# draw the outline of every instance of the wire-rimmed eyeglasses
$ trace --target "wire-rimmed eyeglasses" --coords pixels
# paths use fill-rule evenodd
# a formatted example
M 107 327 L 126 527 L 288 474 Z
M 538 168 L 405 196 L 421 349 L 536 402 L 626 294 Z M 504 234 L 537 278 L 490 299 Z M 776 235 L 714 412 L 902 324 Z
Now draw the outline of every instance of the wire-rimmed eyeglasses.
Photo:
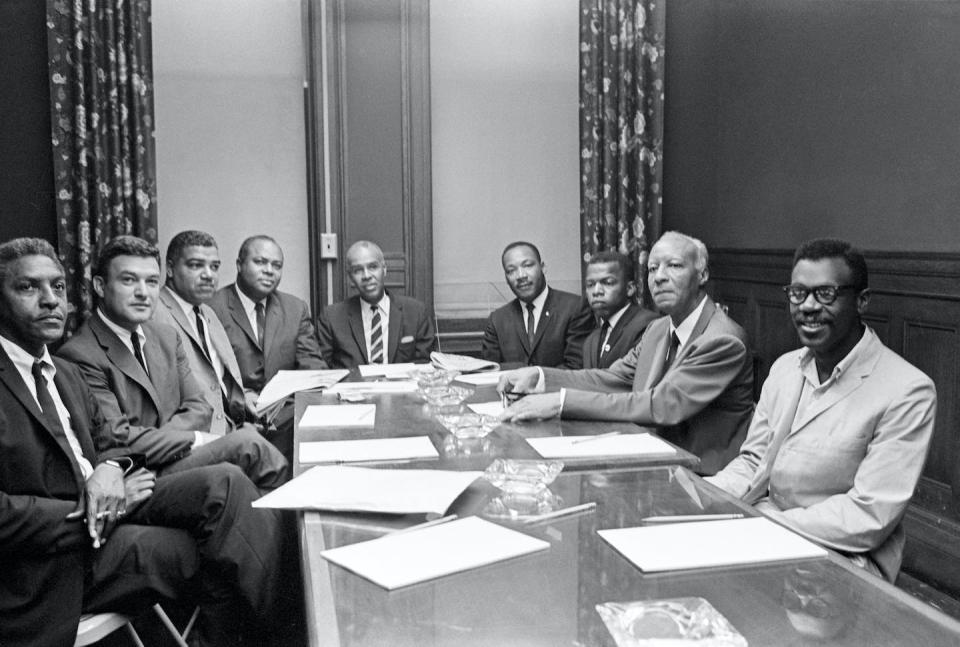
M 791 304 L 798 305 L 803 304 L 811 293 L 813 293 L 815 300 L 823 305 L 830 305 L 834 303 L 838 297 L 840 292 L 845 289 L 856 289 L 856 286 L 850 285 L 824 285 L 812 287 L 796 284 L 791 284 L 782 288 Z

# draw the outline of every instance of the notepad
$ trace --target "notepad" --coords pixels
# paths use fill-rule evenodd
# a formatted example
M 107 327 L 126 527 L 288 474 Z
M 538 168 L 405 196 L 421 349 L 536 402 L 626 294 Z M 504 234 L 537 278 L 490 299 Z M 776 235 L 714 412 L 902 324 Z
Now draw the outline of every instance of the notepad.
M 567 436 L 526 438 L 527 442 L 544 458 L 569 458 L 599 456 L 625 456 L 675 454 L 676 450 L 665 441 L 647 433 L 626 433 L 588 441 L 589 436 Z
M 257 411 L 262 414 L 267 408 L 294 393 L 305 390 L 330 387 L 348 375 L 350 371 L 343 369 L 335 369 L 331 370 L 280 370 L 264 387 L 261 391 L 257 401 Z
M 443 524 L 403 533 L 392 534 L 376 539 L 320 552 L 321 556 L 389 590 L 548 549 L 550 543 L 475 517 L 469 517 Z
M 503 403 L 499 400 L 497 401 L 478 403 L 471 403 L 467 405 L 473 412 L 483 415 L 498 416 L 504 411 Z
M 417 383 L 411 380 L 397 380 L 391 381 L 351 382 L 337 384 L 326 391 L 330 393 L 355 394 L 360 393 L 398 393 L 415 392 L 417 389 Z
M 376 404 L 342 404 L 340 405 L 311 405 L 306 408 L 300 420 L 300 428 L 335 427 L 371 427 L 375 426 Z
M 599 530 L 598 534 L 629 561 L 645 572 L 655 572 L 757 563 L 795 559 L 826 557 L 827 553 L 825 549 L 762 516 L 754 518 L 684 523 L 605 530 Z
M 266 508 L 369 512 L 397 514 L 429 513 L 442 515 L 453 502 L 483 472 L 467 471 L 377 469 L 348 466 L 318 466 L 311 469 L 254 502 L 253 507 Z
M 438 458 L 438 453 L 428 436 L 415 436 L 413 437 L 353 440 L 339 440 L 308 442 L 301 442 L 299 448 L 299 460 L 301 464 L 322 463 L 343 463 L 373 461 L 383 461 Z
M 456 378 L 457 381 L 477 386 L 490 385 L 494 385 L 498 384 L 500 378 L 504 373 L 504 371 L 491 371 L 493 372 L 476 373 L 478 374 L 461 375 Z
M 395 377 L 405 378 L 409 376 L 410 371 L 418 367 L 418 365 L 413 363 L 397 363 L 395 364 L 369 364 L 359 365 L 358 369 L 362 377 L 376 377 L 383 376 L 392 378 Z

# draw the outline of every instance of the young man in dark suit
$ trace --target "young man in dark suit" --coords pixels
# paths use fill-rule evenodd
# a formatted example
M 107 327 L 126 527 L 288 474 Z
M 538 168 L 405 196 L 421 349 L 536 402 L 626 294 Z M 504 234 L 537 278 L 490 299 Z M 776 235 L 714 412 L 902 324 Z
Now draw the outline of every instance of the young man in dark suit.
M 348 250 L 346 256 L 346 271 L 358 294 L 324 309 L 319 318 L 318 333 L 321 352 L 326 362 L 333 368 L 351 368 L 363 364 L 425 362 L 430 361 L 430 354 L 435 348 L 435 337 L 432 317 L 423 303 L 409 297 L 391 294 L 385 288 L 386 265 L 382 251 L 378 245 L 369 241 L 356 241 Z
M 490 314 L 485 328 L 481 351 L 482 359 L 500 363 L 503 368 L 541 365 L 561 368 L 576 369 L 582 367 L 582 346 L 584 339 L 595 325 L 590 309 L 581 297 L 548 287 L 543 271 L 545 266 L 537 248 L 531 243 L 519 241 L 506 245 L 501 258 L 506 280 L 517 298 Z
M 160 477 L 134 465 L 120 434 L 113 433 L 75 365 L 48 354 L 47 345 L 58 341 L 63 334 L 67 309 L 64 272 L 50 243 L 37 239 L 17 239 L 0 245 L 0 430 L 0 560 L 4 572 L 0 582 L 0 644 L 11 647 L 39 645 L 69 647 L 74 641 L 81 612 L 114 611 L 136 614 L 157 600 L 178 598 L 199 599 L 201 611 L 197 636 L 203 645 L 233 645 L 244 639 L 259 640 L 278 612 L 276 594 L 280 562 L 276 513 L 251 508 L 258 491 L 236 466 L 221 464 Z
M 607 368 L 635 347 L 648 324 L 658 318 L 657 314 L 638 305 L 635 300 L 637 290 L 633 260 L 629 257 L 614 251 L 607 251 L 594 254 L 587 266 L 585 280 L 585 294 L 598 322 L 598 326 L 588 335 L 583 346 L 583 368 Z

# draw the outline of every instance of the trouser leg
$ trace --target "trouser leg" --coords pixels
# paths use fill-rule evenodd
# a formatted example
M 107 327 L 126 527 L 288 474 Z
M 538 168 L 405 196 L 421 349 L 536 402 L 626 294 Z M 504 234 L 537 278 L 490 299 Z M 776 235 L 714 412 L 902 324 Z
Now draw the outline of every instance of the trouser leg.
M 285 482 L 289 477 L 288 463 L 281 452 L 259 433 L 253 425 L 246 424 L 212 442 L 196 447 L 188 456 L 164 467 L 159 475 L 170 475 L 198 467 L 226 463 L 237 465 L 257 487 L 263 490 L 272 490 Z

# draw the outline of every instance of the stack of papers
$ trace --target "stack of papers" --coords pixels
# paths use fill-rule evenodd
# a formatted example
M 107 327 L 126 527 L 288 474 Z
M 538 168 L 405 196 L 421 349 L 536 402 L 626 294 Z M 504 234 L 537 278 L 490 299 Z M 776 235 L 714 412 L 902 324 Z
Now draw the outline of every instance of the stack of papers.
M 676 450 L 663 440 L 646 433 L 630 433 L 594 438 L 587 436 L 569 436 L 526 438 L 527 442 L 544 458 L 569 458 L 599 456 L 633 456 L 675 454 Z
M 637 567 L 646 572 L 654 572 L 757 563 L 797 559 L 825 557 L 827 553 L 825 549 L 763 517 L 754 518 L 681 523 L 597 531 L 600 536 Z
M 349 371 L 345 369 L 338 369 L 334 370 L 280 370 L 262 389 L 256 404 L 257 413 L 262 415 L 270 406 L 299 391 L 330 387 L 348 375 Z
M 427 435 L 414 437 L 308 442 L 301 442 L 299 448 L 299 462 L 303 464 L 324 463 L 342 463 L 376 461 L 380 462 L 430 458 L 436 459 L 440 456 Z
M 475 517 L 462 519 L 408 532 L 403 531 L 372 540 L 320 552 L 323 557 L 387 589 L 393 589 L 550 548 L 549 543 Z
M 300 420 L 299 428 L 336 427 L 375 427 L 376 404 L 344 404 L 342 405 L 311 405 L 307 406 Z
M 376 469 L 342 466 L 322 466 L 313 468 L 252 503 L 255 508 L 266 508 L 370 512 L 400 514 L 429 513 L 442 515 L 452 503 L 483 472 L 469 471 L 458 472 L 437 470 L 404 470 Z
M 413 363 L 398 363 L 396 364 L 367 364 L 358 366 L 361 377 L 377 377 L 400 378 L 405 378 L 409 377 L 409 372 L 419 366 Z
M 463 355 L 433 351 L 430 356 L 432 364 L 439 368 L 458 371 L 462 373 L 485 371 L 496 371 L 501 367 L 495 362 L 471 357 Z
M 498 417 L 504 410 L 503 404 L 500 400 L 496 401 L 481 403 L 471 403 L 467 405 L 474 413 Z
M 395 380 L 391 381 L 351 382 L 337 384 L 329 389 L 327 393 L 352 394 L 391 393 L 397 393 L 416 392 L 418 387 L 416 382 L 411 380 Z
M 506 371 L 492 371 L 466 375 L 461 375 L 456 378 L 457 381 L 477 386 L 494 385 L 498 384 L 500 378 Z

